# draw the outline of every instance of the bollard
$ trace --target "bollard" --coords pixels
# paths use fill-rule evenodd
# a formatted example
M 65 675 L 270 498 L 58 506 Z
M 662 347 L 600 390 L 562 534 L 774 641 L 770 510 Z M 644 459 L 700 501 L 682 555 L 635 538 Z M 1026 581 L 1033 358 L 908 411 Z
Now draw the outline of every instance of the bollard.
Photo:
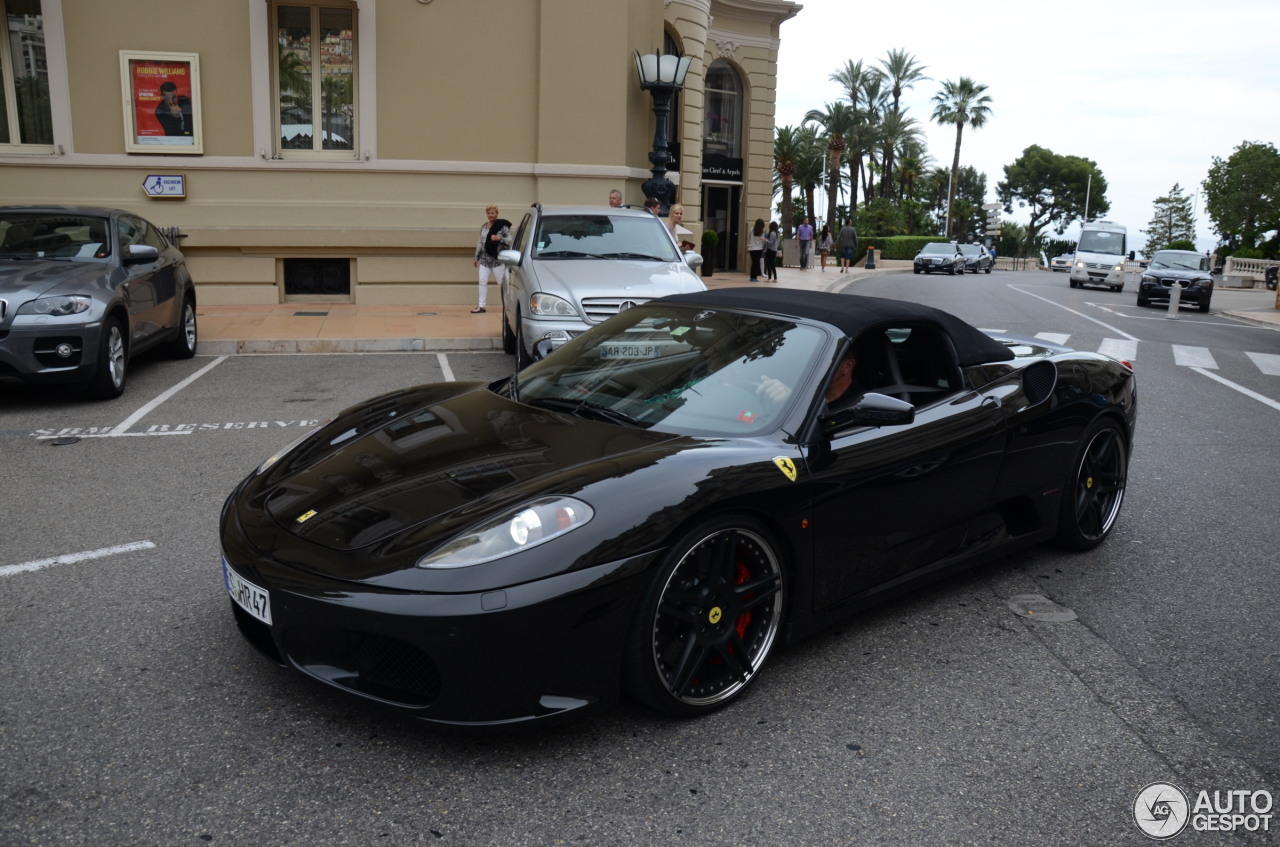
M 875 269 L 875 247 L 869 247 L 867 253 L 865 269 Z
M 1175 283 L 1170 286 L 1169 307 L 1166 319 L 1177 320 L 1180 306 L 1180 298 L 1182 287 L 1181 283 Z

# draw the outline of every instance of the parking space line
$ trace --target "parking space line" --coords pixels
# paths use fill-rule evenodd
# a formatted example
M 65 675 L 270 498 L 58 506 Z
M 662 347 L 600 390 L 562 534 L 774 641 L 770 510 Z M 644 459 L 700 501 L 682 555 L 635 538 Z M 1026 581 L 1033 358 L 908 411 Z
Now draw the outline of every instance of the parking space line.
M 1210 378 L 1242 394 L 1258 401 L 1280 412 L 1280 403 L 1265 396 L 1239 385 L 1216 374 L 1209 370 L 1199 367 L 1191 367 L 1190 370 Z
M 0 578 L 18 573 L 34 571 L 61 564 L 71 564 L 131 552 L 155 548 L 157 545 L 149 541 L 140 541 L 96 550 L 69 554 L 7 566 L 0 566 Z
M 442 352 L 438 352 L 437 355 L 438 361 L 443 373 L 444 381 L 450 382 L 456 380 L 449 364 L 446 354 Z

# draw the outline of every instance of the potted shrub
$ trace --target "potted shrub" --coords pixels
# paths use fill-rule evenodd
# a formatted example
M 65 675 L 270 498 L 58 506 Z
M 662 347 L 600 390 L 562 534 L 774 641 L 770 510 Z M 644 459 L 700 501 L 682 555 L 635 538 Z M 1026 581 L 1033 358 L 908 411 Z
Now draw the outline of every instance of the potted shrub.
M 702 233 L 701 239 L 703 262 L 701 269 L 702 271 L 702 276 L 708 278 L 712 276 L 715 258 L 715 254 L 719 239 L 716 230 L 708 229 Z

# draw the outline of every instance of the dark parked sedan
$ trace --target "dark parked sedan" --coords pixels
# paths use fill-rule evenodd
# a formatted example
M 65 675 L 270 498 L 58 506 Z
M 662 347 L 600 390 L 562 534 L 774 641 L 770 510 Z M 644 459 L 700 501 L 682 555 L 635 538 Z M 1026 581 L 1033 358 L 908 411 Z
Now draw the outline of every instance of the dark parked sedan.
M 1173 285 L 1181 285 L 1180 303 L 1197 306 L 1199 311 L 1208 313 L 1214 288 L 1214 281 L 1209 269 L 1209 257 L 1193 251 L 1175 250 L 1162 250 L 1155 253 L 1142 273 L 1137 294 L 1137 306 L 1147 306 L 1153 301 L 1169 302 Z
M 725 706 L 745 691 L 777 648 L 918 584 L 1046 540 L 1085 550 L 1101 543 L 1116 523 L 1123 499 L 1136 414 L 1135 374 L 1121 361 L 1033 341 L 991 337 L 946 313 L 910 302 L 792 290 L 728 289 L 660 298 L 618 314 L 509 378 L 494 383 L 424 384 L 362 402 L 264 462 L 232 491 L 220 517 L 222 568 L 232 613 L 246 639 L 276 661 L 326 685 L 428 721 L 472 725 L 512 724 L 561 717 L 616 700 L 623 690 L 666 714 L 694 716 Z
M 151 223 L 126 211 L 72 206 L 18 207 L 0 207 L 0 379 L 39 383 L 76 383 L 86 385 L 92 397 L 117 398 L 125 389 L 128 360 L 148 349 L 161 345 L 169 356 L 188 359 L 196 350 L 196 295 L 181 252 Z
M 958 245 L 953 242 L 932 242 L 924 246 L 914 259 L 913 266 L 913 272 L 917 274 L 924 273 L 944 272 L 952 275 L 965 272 L 966 260 Z
M 965 259 L 965 270 L 974 274 L 983 273 L 991 273 L 994 260 L 988 250 L 981 245 L 971 244 L 960 244 L 959 248 Z

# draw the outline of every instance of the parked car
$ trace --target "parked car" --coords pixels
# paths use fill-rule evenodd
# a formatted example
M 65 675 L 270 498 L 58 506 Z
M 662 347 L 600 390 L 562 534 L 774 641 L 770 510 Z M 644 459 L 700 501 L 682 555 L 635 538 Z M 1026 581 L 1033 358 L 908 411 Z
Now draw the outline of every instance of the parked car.
M 662 220 L 645 209 L 605 207 L 545 207 L 534 203 L 519 225 L 510 250 L 500 252 L 499 259 L 508 269 L 508 277 L 502 288 L 502 333 L 504 351 L 516 354 L 518 368 L 527 365 L 618 312 L 665 295 L 706 290 L 695 269 L 704 261 L 698 253 L 682 253 Z
M 1152 256 L 1141 276 L 1137 294 L 1137 306 L 1148 306 L 1153 300 L 1168 302 L 1173 285 L 1181 285 L 1180 303 L 1197 305 L 1200 312 L 1209 312 L 1215 282 L 1210 271 L 1209 257 L 1194 251 L 1176 250 L 1160 250 Z
M 124 393 L 129 360 L 149 349 L 160 346 L 169 357 L 190 358 L 197 346 L 196 293 L 182 255 L 165 234 L 145 219 L 122 210 L 74 206 L 0 206 L 0 380 L 46 383 L 83 384 L 95 398 L 114 398 Z
M 1074 254 L 1069 253 L 1065 253 L 1054 257 L 1051 261 L 1050 265 L 1052 272 L 1070 272 L 1074 261 Z
M 943 311 L 906 301 L 798 290 L 733 288 L 667 297 L 623 311 L 512 376 L 494 383 L 452 382 L 409 387 L 353 406 L 250 472 L 225 501 L 219 531 L 230 610 L 247 640 L 277 662 L 325 685 L 426 721 L 455 725 L 511 725 L 563 717 L 614 702 L 624 690 L 660 712 L 695 717 L 735 701 L 757 677 L 775 649 L 922 583 L 1050 539 L 1076 550 L 1096 548 L 1115 526 L 1122 504 L 1137 411 L 1135 375 L 1123 362 L 1030 339 L 993 337 Z
M 944 272 L 950 274 L 963 273 L 965 269 L 965 257 L 955 242 L 931 242 L 923 247 L 913 260 L 913 272 L 917 274 L 924 273 Z
M 981 245 L 973 244 L 960 244 L 959 248 L 965 259 L 965 270 L 975 274 L 983 272 L 991 273 L 994 260 L 988 250 Z

